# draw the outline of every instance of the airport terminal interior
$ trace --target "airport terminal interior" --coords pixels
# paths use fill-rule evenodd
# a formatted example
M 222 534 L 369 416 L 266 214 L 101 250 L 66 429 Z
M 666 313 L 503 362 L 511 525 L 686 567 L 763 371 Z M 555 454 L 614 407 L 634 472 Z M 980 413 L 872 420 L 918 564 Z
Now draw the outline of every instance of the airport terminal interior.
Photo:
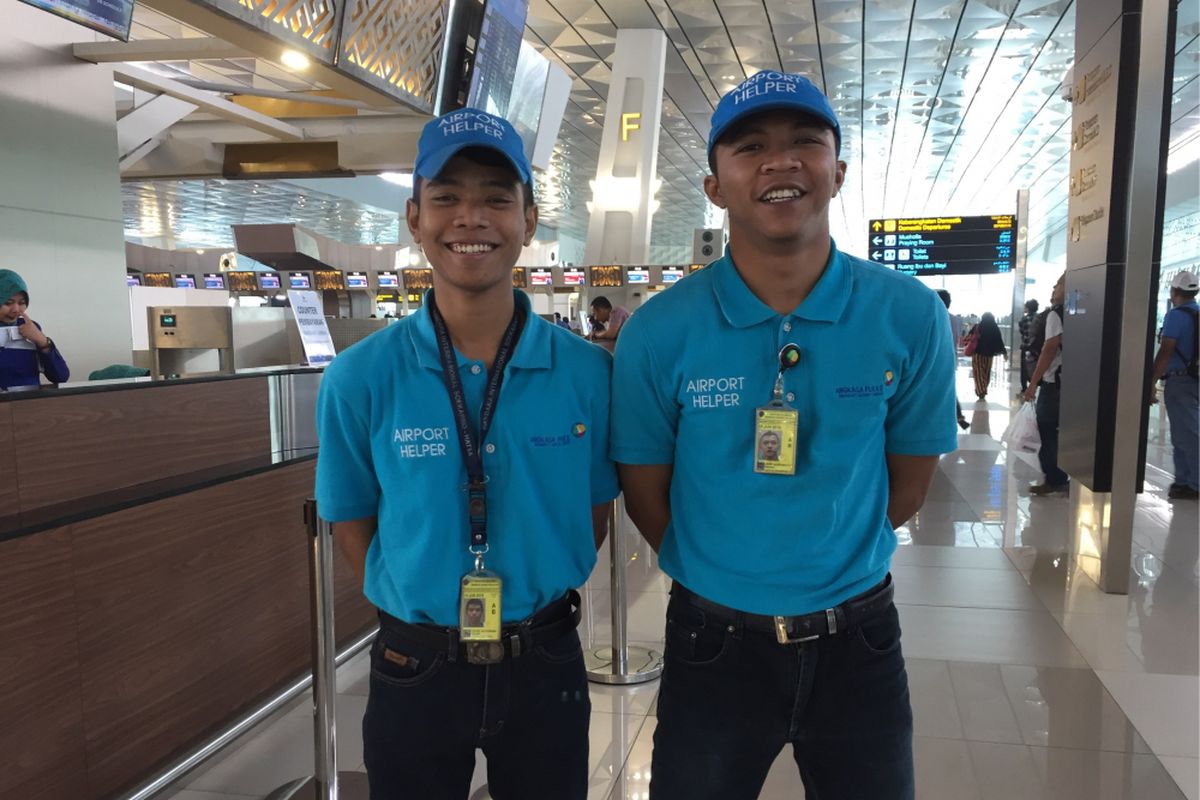
M 405 223 L 421 129 L 438 115 L 468 106 L 511 121 L 531 166 L 539 222 L 512 271 L 533 312 L 587 338 L 598 297 L 632 314 L 728 254 L 729 220 L 705 195 L 711 118 L 720 98 L 757 73 L 803 73 L 827 96 L 839 123 L 846 181 L 829 206 L 829 230 L 838 249 L 948 292 L 962 428 L 918 513 L 898 530 L 892 569 L 912 704 L 917 800 L 1200 800 L 1200 515 L 1196 498 L 1176 484 L 1176 444 L 1163 395 L 1147 403 L 1151 365 L 1176 282 L 1200 271 L 1200 2 L 1171 0 L 0 0 L 0 267 L 21 274 L 31 316 L 70 366 L 70 378 L 0 389 L 0 662 L 0 800 L 279 800 L 321 770 L 322 714 L 329 711 L 346 800 L 364 799 L 362 725 L 377 616 L 340 554 L 323 573 L 322 531 L 311 511 L 321 370 L 345 350 L 422 310 L 434 269 Z M 648 800 L 670 579 L 617 500 L 613 530 L 582 593 L 581 641 L 592 667 L 588 799 Z M 1062 463 L 1071 477 L 1069 492 L 1030 492 L 1043 478 L 1037 454 L 1010 436 L 1022 409 L 1022 313 L 1031 299 L 1045 311 L 1064 274 Z M 778 755 L 759 797 L 806 797 L 789 745 Z M 968 334 L 991 314 L 1007 349 L 981 378 Z M 469 800 L 490 799 L 483 753 L 478 754 Z M 34 347 L 0 326 L 0 379 L 6 347 Z M 337 652 L 336 673 L 323 700 L 321 672 Z

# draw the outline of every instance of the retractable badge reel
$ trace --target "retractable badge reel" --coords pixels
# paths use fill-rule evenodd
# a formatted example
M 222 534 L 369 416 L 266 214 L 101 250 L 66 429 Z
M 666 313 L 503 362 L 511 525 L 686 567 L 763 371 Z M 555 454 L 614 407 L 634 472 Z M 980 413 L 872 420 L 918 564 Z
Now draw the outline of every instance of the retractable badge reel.
M 756 473 L 775 475 L 795 475 L 796 460 L 798 421 L 798 411 L 787 404 L 784 395 L 784 376 L 786 371 L 798 365 L 800 360 L 800 348 L 794 344 L 788 344 L 779 351 L 778 358 L 779 367 L 771 400 L 767 405 L 755 409 L 754 466 Z

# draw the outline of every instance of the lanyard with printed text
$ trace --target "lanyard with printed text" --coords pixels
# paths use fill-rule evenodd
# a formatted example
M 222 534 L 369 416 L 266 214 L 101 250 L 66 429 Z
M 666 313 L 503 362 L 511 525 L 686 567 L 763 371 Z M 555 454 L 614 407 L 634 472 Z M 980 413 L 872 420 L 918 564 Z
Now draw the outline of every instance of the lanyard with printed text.
M 514 310 L 513 317 L 505 331 L 488 376 L 480 413 L 480 422 L 477 439 L 473 433 L 467 410 L 467 402 L 453 347 L 447 327 L 431 291 L 428 301 L 428 308 L 438 345 L 444 380 L 450 399 L 464 461 L 468 475 L 467 506 L 470 529 L 470 550 L 480 556 L 487 548 L 487 522 L 486 483 L 481 448 L 486 438 L 494 416 L 506 365 L 510 360 L 524 325 L 525 316 L 519 308 Z

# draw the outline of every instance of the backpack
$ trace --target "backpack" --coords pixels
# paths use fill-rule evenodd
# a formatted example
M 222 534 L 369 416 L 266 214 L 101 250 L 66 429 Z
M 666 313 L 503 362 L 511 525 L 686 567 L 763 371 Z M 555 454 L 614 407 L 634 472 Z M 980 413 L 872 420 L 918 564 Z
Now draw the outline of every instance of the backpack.
M 1030 359 L 1036 361 L 1043 349 L 1046 337 L 1046 324 L 1048 315 L 1052 310 L 1057 313 L 1061 322 L 1063 318 L 1061 306 L 1051 306 L 1038 313 L 1032 324 L 1027 352 Z
M 1192 344 L 1193 348 L 1191 357 L 1186 366 L 1187 375 L 1193 378 L 1200 378 L 1200 314 L 1194 309 L 1181 307 L 1180 310 L 1184 311 L 1191 317 L 1193 325 L 1193 339 Z

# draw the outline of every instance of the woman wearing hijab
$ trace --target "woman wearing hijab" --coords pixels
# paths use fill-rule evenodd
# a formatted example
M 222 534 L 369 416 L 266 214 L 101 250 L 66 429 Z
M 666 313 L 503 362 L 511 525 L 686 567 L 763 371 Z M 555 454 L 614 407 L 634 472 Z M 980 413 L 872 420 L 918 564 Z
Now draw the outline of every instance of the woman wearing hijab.
M 976 337 L 975 351 L 972 357 L 972 368 L 977 399 L 985 399 L 990 381 L 993 358 L 998 355 L 1007 358 L 1007 353 L 999 328 L 993 315 L 989 312 L 984 314 L 972 334 Z
M 40 384 L 40 374 L 44 373 L 51 383 L 61 383 L 69 380 L 69 369 L 53 340 L 44 334 L 40 325 L 26 315 L 29 302 L 28 288 L 20 275 L 10 270 L 0 268 L 0 390 L 23 386 L 36 386 Z

